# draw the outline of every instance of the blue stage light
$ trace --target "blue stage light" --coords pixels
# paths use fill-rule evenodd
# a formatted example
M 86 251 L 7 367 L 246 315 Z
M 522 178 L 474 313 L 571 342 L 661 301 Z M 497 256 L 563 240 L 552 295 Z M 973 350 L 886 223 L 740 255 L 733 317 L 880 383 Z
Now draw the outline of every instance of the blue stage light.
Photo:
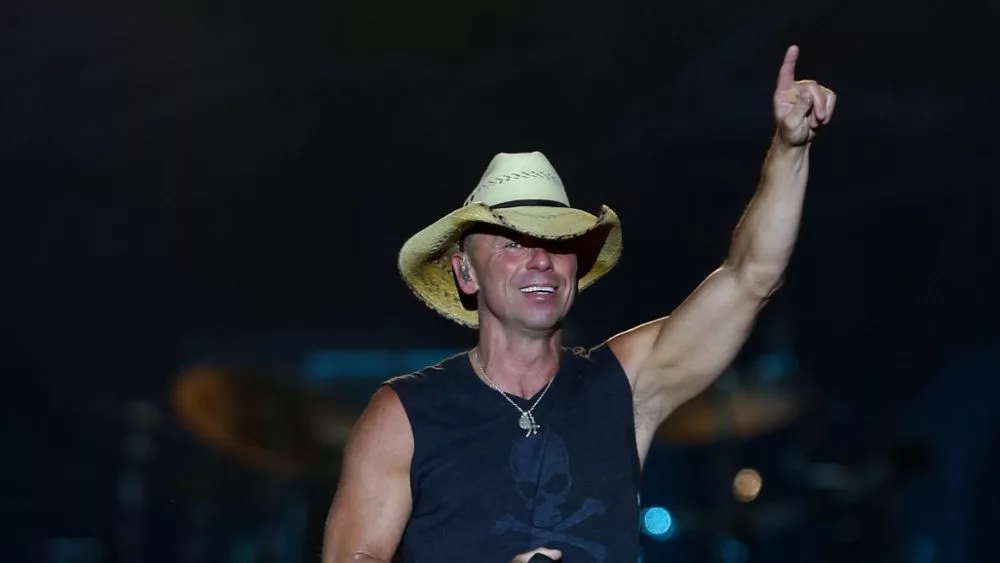
M 669 511 L 665 508 L 660 506 L 652 506 L 644 509 L 641 513 L 641 523 L 643 532 L 649 536 L 658 539 L 666 539 L 672 536 L 674 532 L 674 523 L 673 518 Z

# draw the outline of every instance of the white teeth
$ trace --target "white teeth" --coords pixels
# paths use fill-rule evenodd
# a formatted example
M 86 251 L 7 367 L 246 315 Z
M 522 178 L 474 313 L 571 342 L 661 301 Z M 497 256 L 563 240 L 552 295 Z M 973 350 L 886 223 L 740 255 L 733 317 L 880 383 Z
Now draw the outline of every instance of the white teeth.
M 520 291 L 526 293 L 542 292 L 549 293 L 553 293 L 555 290 L 555 288 L 550 286 L 530 286 L 521 289 Z

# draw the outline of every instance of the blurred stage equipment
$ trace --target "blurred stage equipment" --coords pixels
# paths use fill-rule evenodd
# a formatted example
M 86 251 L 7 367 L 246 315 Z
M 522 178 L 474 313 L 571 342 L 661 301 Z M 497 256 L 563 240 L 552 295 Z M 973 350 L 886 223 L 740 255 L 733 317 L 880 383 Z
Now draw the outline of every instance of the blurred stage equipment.
M 250 467 L 212 447 L 206 447 L 169 412 L 148 401 L 99 398 L 85 401 L 83 414 L 115 422 L 122 437 L 123 465 L 117 477 L 116 502 L 117 527 L 111 560 L 124 562 L 170 561 L 174 563 L 214 563 L 218 561 L 238 561 L 252 563 L 299 563 L 302 559 L 309 495 L 304 491 L 300 480 Z M 92 561 L 77 543 L 60 542 L 49 546 L 50 560 Z M 179 536 L 165 552 L 163 544 L 153 545 L 147 535 L 157 539 L 173 532 Z M 327 481 L 337 479 L 334 473 Z
M 807 512 L 805 502 L 755 502 L 763 489 L 761 474 L 752 468 L 739 469 L 738 449 L 740 441 L 761 436 L 788 426 L 804 412 L 808 402 L 808 393 L 799 373 L 787 331 L 779 327 L 773 332 L 772 353 L 762 354 L 744 366 L 732 366 L 705 392 L 677 408 L 658 429 L 654 440 L 687 446 L 710 446 L 713 455 L 712 478 L 714 483 L 729 485 L 724 492 L 719 489 L 714 510 L 678 510 L 677 520 L 680 531 L 715 536 L 715 560 L 721 563 L 736 563 L 748 559 L 747 546 L 756 534 L 773 532 L 793 526 L 803 521 Z
M 709 445 L 725 438 L 749 438 L 759 436 L 782 427 L 796 418 L 802 409 L 802 394 L 788 390 L 761 389 L 742 385 L 732 390 L 718 394 L 705 393 L 680 406 L 657 431 L 656 439 L 684 445 Z
M 145 559 L 142 521 L 144 517 L 142 510 L 147 496 L 147 465 L 154 455 L 152 435 L 161 423 L 162 418 L 156 407 L 146 402 L 137 401 L 127 404 L 123 411 L 126 432 L 123 450 L 125 464 L 119 476 L 117 486 L 117 497 L 119 512 L 118 540 L 121 551 L 119 555 L 124 563 L 142 563 Z
M 180 374 L 173 386 L 173 406 L 182 423 L 203 441 L 248 466 L 286 477 L 314 476 L 328 480 L 335 479 L 340 455 L 349 433 L 358 415 L 321 391 L 302 389 L 255 372 L 239 368 L 202 366 L 189 369 Z
M 732 368 L 712 388 L 677 408 L 658 429 L 655 439 L 682 445 L 710 445 L 734 439 L 745 439 L 759 436 L 786 426 L 799 416 L 804 408 L 806 396 L 800 385 L 789 379 L 774 381 L 763 381 L 759 378 L 746 377 Z
M 789 468 L 805 487 L 844 504 L 854 503 L 869 497 L 880 489 L 896 487 L 907 484 L 909 480 L 931 469 L 935 462 L 930 446 L 924 442 L 912 441 L 891 444 L 851 464 L 811 461 L 800 459 L 789 460 Z
M 356 405 L 345 396 L 332 397 L 327 391 L 305 386 L 295 377 L 283 377 L 264 369 L 252 369 L 230 365 L 202 365 L 181 371 L 172 386 L 172 405 L 180 423 L 211 451 L 221 453 L 224 459 L 249 471 L 239 472 L 216 460 L 215 469 L 199 466 L 179 485 L 192 488 L 188 496 L 192 502 L 185 562 L 208 563 L 213 523 L 216 528 L 225 517 L 219 514 L 220 509 L 252 516 L 239 535 L 230 541 L 230 557 L 244 561 L 297 562 L 302 560 L 312 496 L 303 489 L 310 487 L 324 488 L 336 483 L 343 448 L 360 409 L 356 412 L 344 404 Z M 232 477 L 241 473 L 245 476 L 242 483 L 234 483 Z

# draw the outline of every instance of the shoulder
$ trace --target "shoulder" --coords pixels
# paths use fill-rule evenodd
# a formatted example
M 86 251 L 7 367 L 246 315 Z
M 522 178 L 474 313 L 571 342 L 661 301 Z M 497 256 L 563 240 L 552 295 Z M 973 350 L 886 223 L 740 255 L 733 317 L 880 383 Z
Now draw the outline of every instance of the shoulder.
M 383 383 L 395 389 L 423 386 L 429 385 L 442 380 L 441 376 L 456 372 L 462 366 L 462 362 L 468 362 L 468 353 L 464 352 L 445 358 L 438 362 L 423 368 L 417 371 L 393 377 Z
M 412 508 L 409 479 L 413 448 L 413 440 L 407 419 L 397 395 L 390 387 L 379 386 L 352 431 L 343 455 L 339 481 L 334 498 L 326 520 L 323 553 L 323 561 L 350 561 L 360 553 L 374 554 L 388 560 L 396 550 Z
M 613 336 L 606 341 L 607 348 L 611 351 L 622 367 L 633 385 L 642 365 L 649 355 L 660 334 L 666 317 L 642 324 Z
M 413 450 L 413 436 L 409 421 L 400 398 L 394 389 L 383 384 L 375 392 L 355 425 L 347 445 L 347 452 L 365 458 L 374 458 L 384 461 L 395 459 L 400 463 L 408 463 Z
M 444 359 L 437 363 L 414 372 L 394 377 L 384 382 L 380 387 L 390 389 L 395 392 L 397 400 L 410 418 L 410 422 L 419 427 L 421 422 L 429 417 L 433 418 L 442 406 L 463 399 L 467 394 L 465 388 L 467 381 L 464 375 L 471 371 L 467 353 L 461 353 Z
M 413 372 L 393 377 L 383 382 L 383 386 L 390 387 L 399 394 L 404 406 L 412 399 L 439 394 L 442 388 L 454 383 L 457 377 L 462 371 L 463 366 L 468 368 L 468 353 L 460 353 L 442 360 L 434 364 Z

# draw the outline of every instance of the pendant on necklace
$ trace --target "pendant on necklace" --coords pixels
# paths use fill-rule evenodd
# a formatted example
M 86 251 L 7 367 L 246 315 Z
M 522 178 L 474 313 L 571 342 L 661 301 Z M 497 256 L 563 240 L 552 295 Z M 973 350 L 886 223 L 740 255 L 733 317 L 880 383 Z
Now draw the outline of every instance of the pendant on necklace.
M 528 412 L 523 412 L 519 420 L 519 426 L 521 429 L 526 430 L 526 437 L 537 434 L 537 432 L 540 427 L 535 421 L 532 414 Z

